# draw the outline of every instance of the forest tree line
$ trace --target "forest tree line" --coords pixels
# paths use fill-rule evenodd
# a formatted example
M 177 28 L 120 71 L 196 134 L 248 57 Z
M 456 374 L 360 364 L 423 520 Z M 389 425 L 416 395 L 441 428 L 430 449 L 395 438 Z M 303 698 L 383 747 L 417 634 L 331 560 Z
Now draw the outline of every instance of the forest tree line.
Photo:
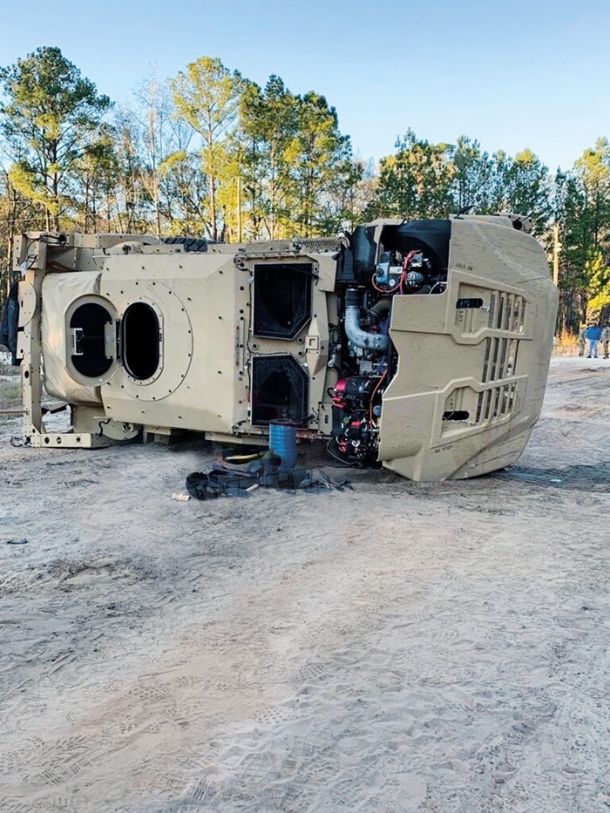
M 460 136 L 452 143 L 433 143 L 408 130 L 376 167 L 354 155 L 349 135 L 341 132 L 336 110 L 317 92 L 295 94 L 274 74 L 262 88 L 215 58 L 202 56 L 172 78 L 161 81 L 152 76 L 142 82 L 128 106 L 113 103 L 56 48 L 46 46 L 0 70 L 0 246 L 1 298 L 9 282 L 9 257 L 15 236 L 27 229 L 146 233 L 163 236 L 188 235 L 229 242 L 328 235 L 377 217 L 446 217 L 470 207 L 478 213 L 515 212 L 531 216 L 537 234 L 550 252 L 554 225 L 559 229 L 560 329 L 575 331 L 582 320 L 610 307 L 610 144 L 605 137 L 585 149 L 572 168 L 553 172 L 527 147 L 512 157 L 503 151 L 485 153 L 476 139 Z

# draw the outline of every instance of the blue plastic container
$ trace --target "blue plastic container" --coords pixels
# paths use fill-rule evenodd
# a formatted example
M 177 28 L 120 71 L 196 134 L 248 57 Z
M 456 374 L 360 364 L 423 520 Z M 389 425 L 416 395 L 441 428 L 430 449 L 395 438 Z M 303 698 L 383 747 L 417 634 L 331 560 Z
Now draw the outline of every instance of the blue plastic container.
M 297 426 L 288 421 L 274 420 L 269 423 L 269 449 L 281 459 L 281 464 L 280 469 L 285 470 L 293 468 L 297 460 Z

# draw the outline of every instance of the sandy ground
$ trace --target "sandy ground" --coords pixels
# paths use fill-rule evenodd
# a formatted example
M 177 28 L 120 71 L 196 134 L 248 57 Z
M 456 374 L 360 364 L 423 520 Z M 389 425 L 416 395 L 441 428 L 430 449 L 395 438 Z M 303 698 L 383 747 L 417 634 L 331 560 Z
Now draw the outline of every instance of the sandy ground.
M 518 467 L 474 481 L 417 485 L 384 473 L 353 476 L 354 491 L 321 495 L 257 492 L 252 499 L 178 503 L 169 497 L 190 471 L 207 466 L 212 458 L 200 449 L 135 446 L 87 452 L 17 449 L 5 442 L 15 427 L 5 423 L 0 448 L 0 808 L 5 813 L 76 811 L 147 813 L 206 811 L 532 811 L 607 811 L 610 806 L 609 690 L 610 362 L 566 359 L 554 361 L 543 417 Z M 27 545 L 7 545 L 5 540 L 23 537 Z

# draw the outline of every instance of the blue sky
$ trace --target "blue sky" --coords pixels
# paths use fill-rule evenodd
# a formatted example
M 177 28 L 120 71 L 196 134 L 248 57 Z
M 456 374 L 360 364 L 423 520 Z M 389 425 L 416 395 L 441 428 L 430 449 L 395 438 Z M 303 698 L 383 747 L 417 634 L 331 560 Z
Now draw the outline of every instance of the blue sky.
M 318 91 L 337 109 L 342 130 L 351 135 L 354 147 L 363 159 L 391 153 L 396 137 L 411 127 L 420 137 L 453 142 L 460 133 L 475 136 L 489 152 L 501 147 L 512 153 L 526 146 L 536 151 L 551 168 L 567 167 L 600 135 L 610 135 L 610 0 L 513 0 L 501 2 L 477 0 L 377 1 L 312 0 L 303 4 L 284 0 L 211 2 L 194 0 L 77 2 L 70 0 L 9 2 L 0 0 L 0 65 L 8 65 L 40 45 L 57 45 L 102 91 L 118 101 L 127 102 L 133 89 L 153 69 L 159 77 L 173 75 L 200 55 L 219 56 L 226 65 L 262 84 L 270 73 L 278 73 L 293 92 Z

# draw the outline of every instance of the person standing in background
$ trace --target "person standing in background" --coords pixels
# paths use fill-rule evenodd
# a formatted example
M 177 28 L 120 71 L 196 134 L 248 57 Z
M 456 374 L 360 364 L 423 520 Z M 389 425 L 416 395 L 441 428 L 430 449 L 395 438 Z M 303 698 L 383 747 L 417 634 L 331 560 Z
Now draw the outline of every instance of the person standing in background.
M 586 341 L 587 325 L 583 324 L 580 329 L 578 333 L 578 354 L 580 357 L 584 356 L 586 347 Z
M 602 330 L 601 338 L 603 349 L 603 355 L 604 359 L 609 359 L 610 341 L 610 323 L 606 322 Z
M 587 358 L 598 358 L 597 351 L 598 353 L 598 345 L 602 335 L 602 327 L 591 322 L 588 327 L 586 333 L 586 337 L 589 342 L 589 346 Z

